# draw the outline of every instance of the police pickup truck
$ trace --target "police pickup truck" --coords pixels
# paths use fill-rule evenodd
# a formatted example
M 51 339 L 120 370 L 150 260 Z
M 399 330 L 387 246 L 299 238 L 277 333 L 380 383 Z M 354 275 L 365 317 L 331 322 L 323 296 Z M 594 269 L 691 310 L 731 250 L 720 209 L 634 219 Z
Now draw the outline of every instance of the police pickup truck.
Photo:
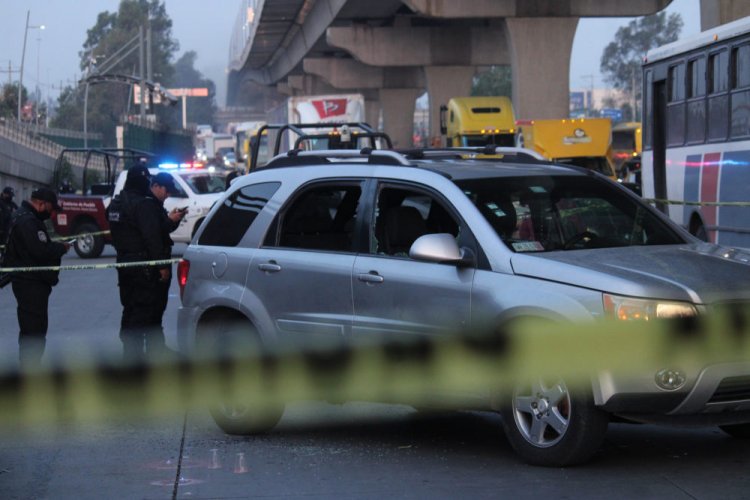
M 58 158 L 54 181 L 59 188 L 59 202 L 63 210 L 53 218 L 54 230 L 61 236 L 78 236 L 73 247 L 80 258 L 95 258 L 101 254 L 105 245 L 111 243 L 105 211 L 113 196 L 123 189 L 128 168 L 137 163 L 155 164 L 153 157 L 148 153 L 133 150 L 108 148 L 91 150 L 67 149 Z M 170 235 L 175 242 L 189 242 L 213 204 L 225 189 L 227 170 L 208 167 L 198 162 L 179 163 L 163 162 L 149 169 L 152 175 L 161 172 L 169 172 L 174 178 L 178 194 L 168 197 L 164 204 L 166 210 L 187 207 L 188 211 L 180 226 Z M 70 184 L 76 170 L 83 175 L 80 187 Z

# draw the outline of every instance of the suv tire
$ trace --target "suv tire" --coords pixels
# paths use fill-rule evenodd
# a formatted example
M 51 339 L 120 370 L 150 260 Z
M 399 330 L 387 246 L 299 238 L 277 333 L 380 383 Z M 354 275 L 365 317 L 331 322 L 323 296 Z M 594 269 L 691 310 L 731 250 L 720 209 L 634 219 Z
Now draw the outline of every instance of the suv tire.
M 517 387 L 513 392 L 511 404 L 501 411 L 506 435 L 513 449 L 529 464 L 556 467 L 574 465 L 587 461 L 600 447 L 604 439 L 609 420 L 607 413 L 595 407 L 589 390 L 581 391 L 571 391 L 561 379 L 551 383 L 537 380 L 532 383 Z
M 248 320 L 237 313 L 220 312 L 209 316 L 199 324 L 198 337 L 198 352 L 202 355 L 217 356 L 213 359 L 229 359 L 233 356 L 256 355 L 262 351 L 262 343 L 256 330 Z M 209 411 L 217 425 L 228 434 L 237 435 L 248 435 L 268 432 L 280 421 L 284 411 L 285 404 L 274 404 L 258 405 L 257 398 L 250 394 L 245 398 L 236 394 L 220 395 L 210 406 Z M 236 382 L 241 386 L 243 381 L 232 381 Z M 245 370 L 237 370 L 236 373 L 241 373 Z

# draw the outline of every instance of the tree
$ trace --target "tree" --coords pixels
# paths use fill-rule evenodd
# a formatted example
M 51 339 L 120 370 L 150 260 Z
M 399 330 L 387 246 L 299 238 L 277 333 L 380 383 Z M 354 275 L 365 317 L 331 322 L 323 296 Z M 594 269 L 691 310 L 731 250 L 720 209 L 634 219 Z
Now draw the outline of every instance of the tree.
M 616 88 L 622 90 L 632 96 L 637 100 L 641 99 L 642 80 L 641 63 L 648 50 L 677 40 L 683 26 L 683 22 L 680 14 L 674 13 L 668 15 L 663 11 L 656 14 L 637 19 L 618 29 L 613 42 L 609 43 L 604 49 L 600 63 L 600 69 L 606 81 Z
M 172 20 L 167 16 L 163 0 L 121 0 L 117 13 L 103 12 L 99 14 L 95 25 L 87 31 L 87 37 L 80 54 L 80 68 L 84 75 L 95 71 L 96 65 L 106 60 L 131 40 L 138 35 L 141 26 L 150 26 L 152 35 L 152 49 L 151 56 L 154 79 L 159 82 L 169 82 L 174 72 L 171 61 L 179 46 L 171 35 Z M 134 113 L 137 108 L 133 105 L 132 86 L 110 82 L 89 86 L 88 107 L 88 129 L 103 133 L 105 144 L 113 145 L 115 141 L 115 128 L 123 115 Z M 59 98 L 59 110 L 52 125 L 82 130 L 84 91 L 84 85 L 74 88 L 64 89 Z M 139 76 L 139 57 L 138 49 L 115 64 L 107 73 Z M 165 112 L 160 109 L 157 114 Z
M 492 66 L 489 70 L 474 78 L 471 93 L 472 96 L 504 96 L 511 97 L 512 89 L 511 69 L 510 66 Z
M 13 120 L 17 119 L 18 109 L 18 87 L 17 83 L 10 84 L 6 83 L 2 87 L 0 98 L 0 117 Z M 24 103 L 28 98 L 28 92 L 25 86 L 22 86 L 22 98 Z

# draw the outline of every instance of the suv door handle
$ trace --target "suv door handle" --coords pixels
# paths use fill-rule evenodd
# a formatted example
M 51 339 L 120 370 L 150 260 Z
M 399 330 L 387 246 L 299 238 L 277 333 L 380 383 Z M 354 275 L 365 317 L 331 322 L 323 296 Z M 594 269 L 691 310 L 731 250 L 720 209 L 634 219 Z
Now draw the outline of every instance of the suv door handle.
M 274 261 L 269 261 L 271 262 L 259 264 L 258 266 L 259 270 L 266 272 L 278 272 L 282 269 L 280 265 L 279 265 Z
M 368 283 L 383 283 L 385 279 L 375 271 L 371 271 L 370 273 L 364 273 L 358 274 L 358 280 Z

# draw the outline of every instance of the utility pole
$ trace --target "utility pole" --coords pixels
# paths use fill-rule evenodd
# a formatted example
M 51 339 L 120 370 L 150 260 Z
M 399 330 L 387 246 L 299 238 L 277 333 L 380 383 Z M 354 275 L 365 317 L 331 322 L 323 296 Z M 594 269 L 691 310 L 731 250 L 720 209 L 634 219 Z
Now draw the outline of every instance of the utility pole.
M 25 25 L 23 46 L 22 55 L 19 78 L 18 89 L 18 108 L 17 119 L 20 124 L 21 121 L 22 94 L 22 85 L 23 73 L 25 54 L 26 43 L 29 24 L 30 10 L 27 10 L 26 24 Z
M 140 116 L 141 120 L 145 120 L 146 112 L 146 86 L 145 63 L 145 45 L 144 41 L 145 35 L 143 25 L 139 29 L 139 64 L 140 86 Z

